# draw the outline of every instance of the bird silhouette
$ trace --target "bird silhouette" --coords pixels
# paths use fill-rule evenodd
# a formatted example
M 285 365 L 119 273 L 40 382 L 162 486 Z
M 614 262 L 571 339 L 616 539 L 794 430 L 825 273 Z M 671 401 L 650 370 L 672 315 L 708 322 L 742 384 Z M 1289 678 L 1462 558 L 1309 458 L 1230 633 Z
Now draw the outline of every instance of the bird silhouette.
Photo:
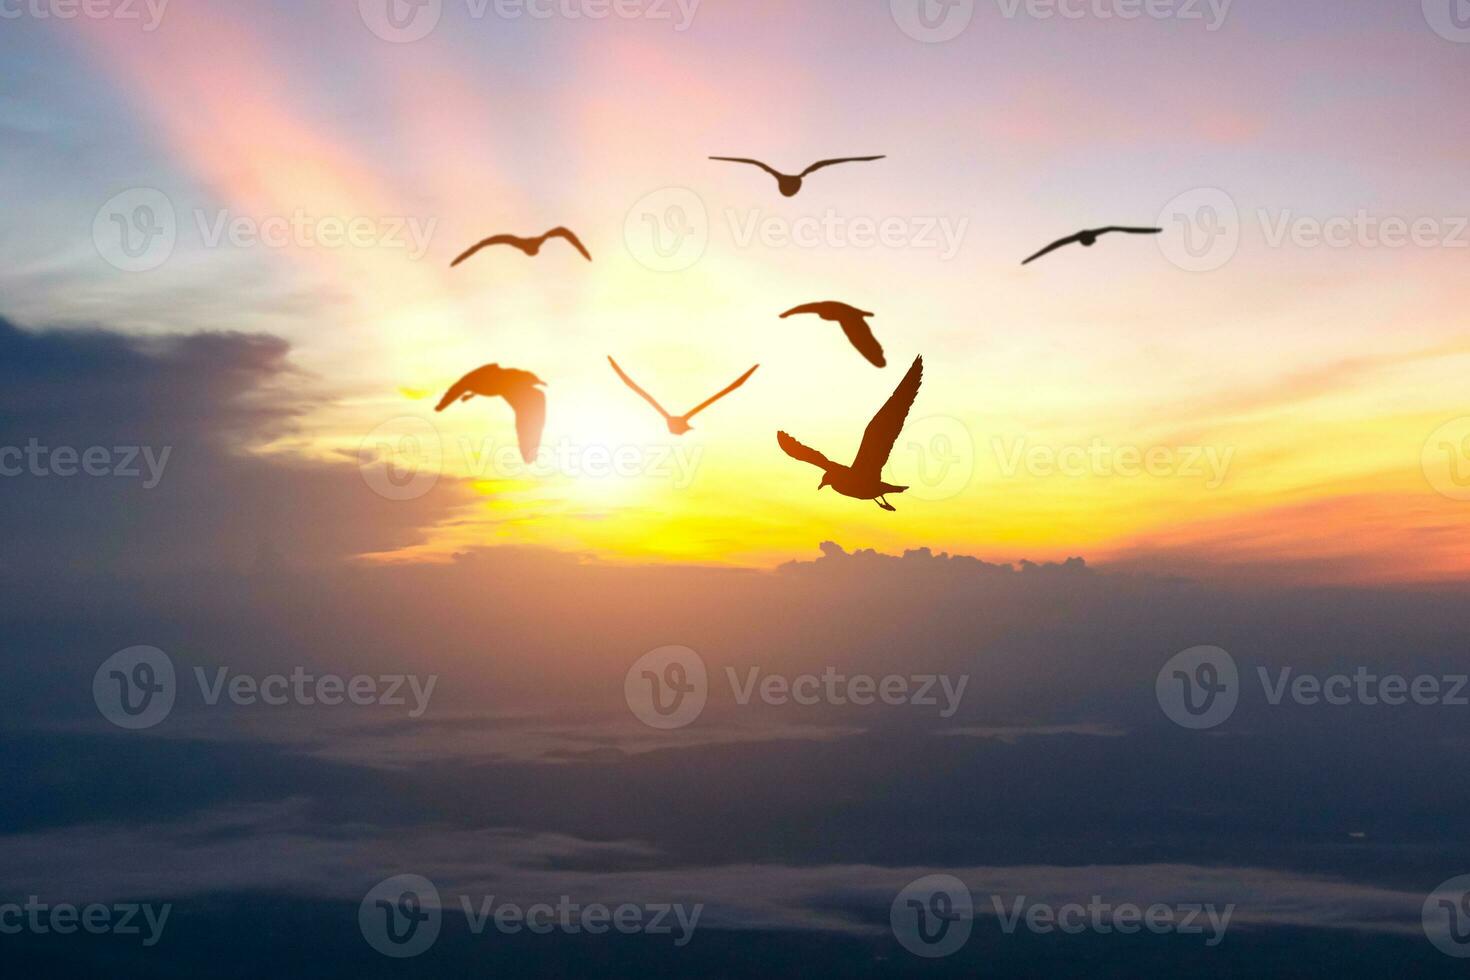
M 684 415 L 676 417 L 667 412 L 649 393 L 633 381 L 623 370 L 613 358 L 609 356 L 608 361 L 621 380 L 663 416 L 672 435 L 681 436 L 692 430 L 690 421 L 693 417 L 741 387 L 758 370 L 759 365 L 755 366 L 726 388 Z
M 483 240 L 463 253 L 451 263 L 451 267 L 456 267 L 486 248 L 498 245 L 507 245 L 515 247 L 533 258 L 538 255 L 543 245 L 551 238 L 561 238 L 566 240 L 590 262 L 593 258 L 575 234 L 565 227 L 557 227 L 537 238 L 526 238 L 506 234 L 494 236 Z
M 888 401 L 867 427 L 857 456 L 851 466 L 836 464 L 819 452 L 802 444 L 784 431 L 778 432 L 778 443 L 783 451 L 794 459 L 816 466 L 825 472 L 818 490 L 830 486 L 842 495 L 861 500 L 874 500 L 883 510 L 897 511 L 885 498 L 888 494 L 902 493 L 909 488 L 883 482 L 882 472 L 922 384 L 923 362 L 919 356 Z
M 524 461 L 529 464 L 537 459 L 546 420 L 546 396 L 538 387 L 546 383 L 533 373 L 519 370 L 502 368 L 497 364 L 490 364 L 473 371 L 454 384 L 436 407 L 436 412 L 442 412 L 456 402 L 467 402 L 476 396 L 489 397 L 503 397 L 515 411 L 519 446 Z
M 885 159 L 885 155 L 828 159 L 814 164 L 798 175 L 793 176 L 780 173 L 764 163 L 754 159 L 719 156 L 709 157 L 712 160 L 752 165 L 760 168 L 774 177 L 777 181 L 781 194 L 787 198 L 796 196 L 802 190 L 804 178 L 821 169 L 839 164 L 875 161 Z
M 880 368 L 886 367 L 886 358 L 882 347 L 874 335 L 866 319 L 876 314 L 860 310 L 842 302 L 828 301 L 799 306 L 782 314 L 782 320 L 797 315 L 814 314 L 826 320 L 838 323 L 851 344 L 870 362 Z
M 1028 264 L 1052 252 L 1069 245 L 1079 243 L 1087 248 L 1095 245 L 1099 237 L 1111 233 L 1144 234 L 1162 234 L 1163 228 L 1151 228 L 1116 226 L 1103 227 L 1105 228 L 1085 230 L 1075 235 L 1060 239 L 1023 261 L 1022 265 Z

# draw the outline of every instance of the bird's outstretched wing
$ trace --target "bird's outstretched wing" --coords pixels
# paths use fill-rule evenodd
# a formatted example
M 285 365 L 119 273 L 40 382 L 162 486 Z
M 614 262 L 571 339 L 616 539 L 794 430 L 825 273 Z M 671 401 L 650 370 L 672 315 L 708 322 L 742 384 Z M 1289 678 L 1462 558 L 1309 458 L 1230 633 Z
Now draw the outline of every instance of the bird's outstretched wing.
M 546 395 L 539 389 L 528 385 L 519 387 L 504 396 L 515 411 L 518 440 L 523 460 L 528 464 L 534 463 L 538 455 L 546 420 Z
M 1026 265 L 1059 249 L 1072 244 L 1080 242 L 1084 236 L 1080 233 L 1059 240 L 1055 242 L 1023 261 L 1022 265 Z
M 1099 229 L 1098 234 L 1117 233 L 1140 234 L 1159 234 L 1163 232 L 1163 228 L 1147 227 L 1110 226 L 1106 228 Z
M 799 461 L 807 463 L 827 471 L 833 469 L 836 465 L 821 453 L 802 444 L 784 431 L 778 431 L 778 443 L 783 451 L 789 456 Z
M 755 372 L 760 368 L 756 365 L 728 387 L 699 405 L 684 416 L 687 421 L 728 395 L 732 393 L 744 385 Z
M 616 373 L 623 382 L 652 406 L 667 420 L 672 417 L 650 394 L 631 379 L 621 368 L 613 358 L 609 357 L 609 362 Z
M 883 348 L 873 333 L 870 326 L 864 317 L 850 316 L 841 321 L 843 332 L 852 344 L 870 363 L 880 368 L 886 368 L 886 359 Z
M 443 412 L 453 404 L 472 392 L 476 382 L 492 369 L 496 369 L 499 365 L 488 365 L 467 374 L 453 385 L 444 396 L 436 408 L 436 412 Z
M 805 170 L 800 176 L 805 177 L 821 169 L 835 165 L 859 162 L 870 162 L 885 159 L 887 155 L 877 155 L 875 156 L 867 156 L 831 159 L 817 162 Z
M 589 252 L 577 236 L 567 228 L 558 226 L 546 234 L 545 238 L 562 238 L 567 241 L 590 262 L 592 258 Z
M 905 422 L 922 383 L 923 371 L 922 357 L 918 357 L 908 373 L 883 408 L 874 418 L 867 428 L 860 449 L 852 467 L 854 473 L 876 481 L 881 480 L 882 472 Z
M 785 176 L 764 163 L 754 159 L 717 156 L 711 156 L 711 160 L 752 165 L 761 168 L 769 174 L 779 179 Z
M 498 245 L 510 245 L 525 251 L 526 244 L 524 239 L 511 235 L 498 235 L 483 240 L 464 252 L 451 263 L 451 267 L 456 267 L 486 248 Z
M 781 314 L 781 319 L 785 319 L 796 315 L 815 314 L 813 315 L 823 316 L 832 309 L 832 304 L 824 302 L 817 302 L 802 305 Z

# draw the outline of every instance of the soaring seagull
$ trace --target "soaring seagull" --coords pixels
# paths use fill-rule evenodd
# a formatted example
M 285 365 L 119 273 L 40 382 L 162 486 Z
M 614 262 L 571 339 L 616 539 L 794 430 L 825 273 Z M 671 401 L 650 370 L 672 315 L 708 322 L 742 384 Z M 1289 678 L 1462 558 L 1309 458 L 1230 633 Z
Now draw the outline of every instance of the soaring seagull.
M 537 459 L 546 420 L 546 396 L 539 388 L 546 383 L 534 374 L 526 371 L 501 368 L 497 363 L 474 370 L 452 386 L 437 406 L 436 412 L 442 412 L 457 401 L 466 402 L 477 396 L 490 397 L 503 397 L 515 411 L 519 444 L 522 456 L 528 465 Z
M 649 393 L 633 381 L 621 368 L 613 358 L 608 357 L 610 364 L 621 380 L 663 416 L 672 435 L 681 436 L 692 430 L 690 421 L 693 417 L 741 387 L 758 370 L 759 365 L 755 366 L 726 388 L 684 415 L 676 417 L 667 412 Z
M 565 227 L 557 227 L 536 238 L 526 238 L 506 234 L 494 236 L 483 240 L 463 253 L 451 263 L 451 267 L 456 267 L 486 248 L 499 245 L 507 245 L 515 247 L 531 257 L 538 255 L 543 245 L 551 238 L 565 239 L 590 262 L 593 258 L 575 234 Z
M 781 315 L 782 320 L 797 315 L 814 314 L 826 320 L 838 323 L 850 342 L 866 359 L 879 368 L 887 367 L 883 349 L 873 333 L 866 319 L 876 315 L 839 302 L 829 301 L 808 304 L 794 308 Z
M 868 426 L 856 459 L 850 467 L 834 463 L 821 453 L 802 444 L 784 431 L 778 432 L 778 443 L 785 453 L 795 459 L 816 466 L 825 472 L 818 489 L 830 486 L 842 495 L 861 500 L 873 500 L 886 511 L 897 510 L 884 499 L 886 495 L 905 492 L 909 487 L 892 485 L 882 481 L 882 470 L 901 431 L 922 383 L 923 363 L 919 357 L 889 400 Z
M 781 194 L 786 197 L 794 197 L 801 191 L 804 178 L 821 169 L 840 164 L 860 162 L 870 162 L 885 159 L 887 155 L 878 155 L 825 160 L 814 164 L 798 175 L 794 176 L 781 173 L 762 162 L 753 159 L 718 156 L 709 157 L 712 160 L 752 165 L 760 168 L 776 178 Z
M 1028 264 L 1052 252 L 1069 245 L 1079 243 L 1087 248 L 1095 245 L 1099 237 L 1111 233 L 1144 234 L 1162 234 L 1163 228 L 1110 226 L 1102 228 L 1086 230 L 1055 242 L 1023 261 L 1022 265 Z

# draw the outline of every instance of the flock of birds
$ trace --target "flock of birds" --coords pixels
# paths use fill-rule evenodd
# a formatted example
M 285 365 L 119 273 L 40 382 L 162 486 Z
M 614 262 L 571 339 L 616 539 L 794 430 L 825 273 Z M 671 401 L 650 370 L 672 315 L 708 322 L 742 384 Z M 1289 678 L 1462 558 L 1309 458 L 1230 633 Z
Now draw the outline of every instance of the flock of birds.
M 887 512 L 897 510 L 885 498 L 909 489 L 883 481 L 883 472 L 923 382 L 923 361 L 920 355 L 866 430 L 856 457 L 851 465 L 838 464 L 783 431 L 777 433 L 777 445 L 791 458 L 820 468 L 824 474 L 818 490 L 829 487 L 845 497 L 874 502 Z M 546 421 L 545 382 L 533 373 L 489 364 L 466 375 L 450 388 L 436 408 L 438 412 L 478 396 L 504 398 L 514 411 L 521 455 L 529 465 L 537 458 Z M 782 319 L 811 314 L 839 325 L 851 345 L 876 368 L 888 366 L 884 352 L 868 321 L 876 315 L 836 300 L 803 304 L 781 315 Z M 729 386 L 681 416 L 672 415 L 610 356 L 609 363 L 620 380 L 661 415 L 672 435 L 681 436 L 692 430 L 692 418 L 741 388 L 759 368 L 757 364 Z M 590 262 L 593 257 L 575 233 L 564 227 L 557 227 L 536 238 L 503 234 L 486 238 L 463 252 L 450 265 L 456 268 L 487 248 L 509 245 L 534 258 L 551 239 L 564 240 Z M 796 197 L 808 176 L 830 166 L 886 159 L 881 155 L 822 160 L 796 175 L 784 174 L 755 159 L 711 156 L 712 160 L 756 166 L 775 178 L 782 196 Z M 1102 236 L 1110 234 L 1160 234 L 1163 228 L 1110 226 L 1085 230 L 1053 242 L 1022 262 L 1024 266 L 1071 244 L 1093 247 Z

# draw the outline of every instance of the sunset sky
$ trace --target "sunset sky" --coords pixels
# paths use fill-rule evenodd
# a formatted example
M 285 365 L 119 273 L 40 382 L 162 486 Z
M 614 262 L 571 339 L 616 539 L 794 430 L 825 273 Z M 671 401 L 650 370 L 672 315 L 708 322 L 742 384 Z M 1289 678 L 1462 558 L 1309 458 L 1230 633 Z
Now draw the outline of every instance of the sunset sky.
M 4 226 L 0 230 L 0 313 L 26 328 L 102 326 L 143 337 L 223 330 L 276 335 L 290 344 L 291 392 L 311 405 L 250 451 L 341 460 L 433 420 L 440 453 L 419 463 L 470 483 L 463 503 L 373 560 L 440 558 L 479 545 L 535 545 L 614 561 L 775 566 L 830 540 L 890 552 L 923 546 L 1002 561 L 1064 559 L 1325 582 L 1385 583 L 1462 578 L 1470 568 L 1470 433 L 1466 170 L 1470 111 L 1462 96 L 1468 49 L 1434 32 L 1418 3 L 1240 2 L 1212 18 L 1042 19 L 982 1 L 965 31 L 941 44 L 909 37 L 887 2 L 743 0 L 657 8 L 665 17 L 543 20 L 449 0 L 428 36 L 401 44 L 373 33 L 372 4 L 173 0 L 158 20 L 17 18 L 0 29 Z M 778 428 L 846 462 L 866 424 L 919 353 L 927 376 L 888 476 L 914 486 L 891 513 L 817 489 L 819 473 L 780 454 Z M 542 475 L 503 471 L 494 449 L 515 439 L 508 407 L 482 400 L 435 417 L 434 401 L 461 374 L 488 361 L 534 371 L 550 383 L 546 448 L 573 461 Z M 132 215 L 142 188 L 163 194 L 178 242 L 157 268 L 124 272 L 105 256 L 111 214 Z M 342 246 L 211 241 L 222 220 L 289 221 L 295 216 L 362 223 L 371 240 Z M 890 367 L 868 366 L 827 322 L 777 317 L 797 304 L 832 298 L 870 310 Z M 762 370 L 679 441 L 608 370 L 609 353 L 674 412 L 694 405 L 758 362 Z M 561 223 L 578 231 L 595 263 L 553 243 L 536 260 L 496 249 L 451 272 L 451 258 L 491 232 L 536 233 Z M 708 161 L 710 155 L 755 156 L 793 173 L 824 157 L 868 154 L 887 160 L 823 171 L 790 201 L 758 170 Z M 1207 230 L 1178 223 L 1221 195 L 1238 214 L 1213 212 L 1240 241 L 1192 271 L 1186 245 Z M 1164 224 L 1160 239 L 1116 237 L 1021 268 L 1022 257 L 1079 227 Z M 1155 452 L 1156 473 L 1131 476 L 1094 463 L 1054 473 L 1048 453 L 1076 459 Z M 688 219 L 695 241 L 663 271 L 652 227 Z M 622 449 L 636 475 L 587 476 L 587 461 Z M 1345 248 L 1312 243 L 1312 225 L 1352 221 Z M 1383 246 L 1394 220 L 1423 228 L 1419 245 Z M 864 243 L 863 223 L 891 229 L 887 243 Z M 784 243 L 782 232 L 817 227 L 816 239 Z

